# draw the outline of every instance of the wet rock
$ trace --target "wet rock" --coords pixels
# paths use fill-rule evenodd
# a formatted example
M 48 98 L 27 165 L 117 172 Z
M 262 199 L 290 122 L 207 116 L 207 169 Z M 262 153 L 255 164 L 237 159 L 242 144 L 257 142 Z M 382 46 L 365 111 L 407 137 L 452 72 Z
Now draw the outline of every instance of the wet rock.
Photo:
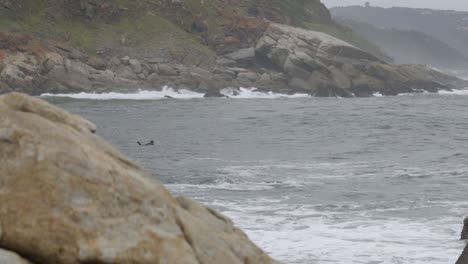
M 330 85 L 332 86 L 321 86 L 317 87 L 315 91 L 312 94 L 313 96 L 318 97 L 338 97 L 347 98 L 354 97 L 354 95 L 348 90 L 336 86 Z
M 204 98 L 226 98 L 229 97 L 223 94 L 222 94 L 219 88 L 208 88 L 206 94 L 205 92 Z
M 368 84 L 362 84 L 358 85 L 353 85 L 350 89 L 350 90 L 355 96 L 360 97 L 372 97 L 374 94 L 374 89 Z
M 291 80 L 290 78 L 288 85 L 296 91 L 298 91 L 310 93 L 315 89 L 311 84 L 304 80 L 299 78 L 292 78 Z
M 144 264 L 148 263 L 191 264 L 201 263 L 210 264 L 234 264 L 247 263 L 264 264 L 277 263 L 251 242 L 246 235 L 225 216 L 188 198 L 172 196 L 162 184 L 93 133 L 96 127 L 80 117 L 68 113 L 39 99 L 19 94 L 9 94 L 0 97 L 0 176 L 0 201 L 1 236 L 0 248 L 6 248 L 41 263 L 71 264 L 86 263 L 127 263 Z

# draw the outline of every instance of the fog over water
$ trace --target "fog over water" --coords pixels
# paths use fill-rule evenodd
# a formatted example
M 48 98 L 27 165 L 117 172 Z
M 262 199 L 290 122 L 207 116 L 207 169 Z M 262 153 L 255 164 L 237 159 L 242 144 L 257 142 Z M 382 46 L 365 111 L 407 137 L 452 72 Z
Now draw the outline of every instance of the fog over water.
M 404 7 L 423 8 L 436 9 L 451 10 L 468 11 L 468 1 L 462 0 L 443 0 L 445 1 L 437 0 L 369 0 L 370 4 L 374 6 L 389 7 L 399 6 Z M 367 0 L 321 0 L 327 7 L 341 6 L 358 5 L 363 5 Z

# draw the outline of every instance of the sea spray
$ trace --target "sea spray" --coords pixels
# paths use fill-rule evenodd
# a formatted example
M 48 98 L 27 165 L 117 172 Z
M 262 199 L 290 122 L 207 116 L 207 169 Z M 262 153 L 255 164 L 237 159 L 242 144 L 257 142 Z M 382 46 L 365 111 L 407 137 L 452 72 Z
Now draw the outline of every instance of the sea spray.
M 188 90 L 176 90 L 169 87 L 165 87 L 160 91 L 137 90 L 135 93 L 120 93 L 116 92 L 102 93 L 84 93 L 86 92 L 70 94 L 53 94 L 47 93 L 40 95 L 44 97 L 64 97 L 76 99 L 99 100 L 147 100 L 170 99 L 190 99 L 203 98 L 204 94 Z M 290 98 L 301 98 L 310 97 L 310 95 L 304 94 L 297 94 L 289 95 L 271 92 L 263 92 L 259 91 L 255 88 L 243 88 L 235 89 L 231 88 L 221 89 L 221 93 L 231 98 L 240 99 L 267 99 Z

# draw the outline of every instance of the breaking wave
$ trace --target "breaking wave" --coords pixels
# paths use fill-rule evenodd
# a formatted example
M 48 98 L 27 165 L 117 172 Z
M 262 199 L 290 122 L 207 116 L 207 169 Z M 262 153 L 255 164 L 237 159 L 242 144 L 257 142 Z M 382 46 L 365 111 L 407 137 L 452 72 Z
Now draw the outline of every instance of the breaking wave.
M 43 97 L 60 97 L 77 99 L 98 100 L 147 100 L 170 99 L 190 99 L 203 98 L 204 94 L 188 90 L 176 90 L 169 87 L 165 87 L 160 91 L 139 90 L 134 93 L 120 93 L 116 92 L 102 93 L 84 93 L 86 92 L 70 94 L 53 94 L 47 93 L 40 95 Z M 221 93 L 231 98 L 242 99 L 267 99 L 290 98 L 299 98 L 310 97 L 310 95 L 304 94 L 297 94 L 289 95 L 271 92 L 263 92 L 259 91 L 255 88 L 243 88 L 237 89 L 227 88 L 221 90 Z
M 442 90 L 438 92 L 439 94 L 444 95 L 468 95 L 468 88 L 466 89 L 456 90 L 448 91 L 444 91 Z

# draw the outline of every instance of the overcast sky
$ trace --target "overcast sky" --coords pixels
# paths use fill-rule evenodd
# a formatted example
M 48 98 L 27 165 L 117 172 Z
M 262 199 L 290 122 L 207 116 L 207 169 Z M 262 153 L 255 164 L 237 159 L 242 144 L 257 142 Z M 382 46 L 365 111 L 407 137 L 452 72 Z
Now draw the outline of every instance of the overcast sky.
M 468 11 L 468 0 L 368 0 L 372 5 L 377 6 L 388 7 L 397 6 L 414 7 L 421 8 L 440 9 L 461 10 Z M 339 6 L 358 5 L 363 5 L 367 0 L 321 0 L 327 7 Z

